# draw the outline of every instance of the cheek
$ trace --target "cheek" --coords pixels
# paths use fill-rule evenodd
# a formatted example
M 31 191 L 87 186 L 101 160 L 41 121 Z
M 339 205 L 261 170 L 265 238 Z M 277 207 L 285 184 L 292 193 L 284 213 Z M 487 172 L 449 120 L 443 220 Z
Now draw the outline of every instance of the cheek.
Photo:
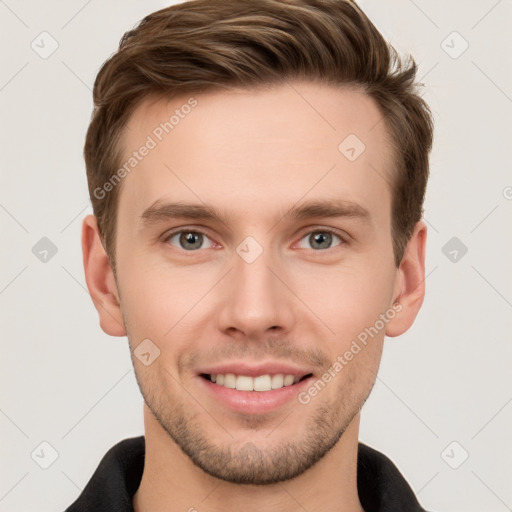
M 375 263 L 362 260 L 352 265 L 341 265 L 337 268 L 319 267 L 315 268 L 313 272 L 304 270 L 296 280 L 295 287 L 297 294 L 322 321 L 334 331 L 333 339 L 342 342 L 349 342 L 356 337 L 367 328 L 373 327 L 380 317 L 389 307 L 389 301 L 393 288 L 394 276 L 391 264 L 384 268 Z
M 182 331 L 191 333 L 196 329 L 201 318 L 205 316 L 204 310 L 210 303 L 204 298 L 214 286 L 218 277 L 214 270 L 206 270 L 199 272 L 193 268 L 180 267 L 172 268 L 168 263 L 148 262 L 134 258 L 131 262 L 125 259 L 123 266 L 119 265 L 119 278 L 122 308 L 124 317 L 128 320 L 131 335 L 134 343 L 139 339 L 149 338 L 159 342 L 163 348 L 172 341 L 172 345 L 176 346 L 175 338 L 180 337 Z

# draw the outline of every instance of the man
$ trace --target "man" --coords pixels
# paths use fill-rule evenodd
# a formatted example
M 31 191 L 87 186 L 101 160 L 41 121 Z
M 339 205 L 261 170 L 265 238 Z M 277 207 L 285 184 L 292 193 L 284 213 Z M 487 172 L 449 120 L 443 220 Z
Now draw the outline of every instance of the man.
M 122 38 L 119 50 L 101 68 L 94 87 L 95 111 L 86 137 L 85 160 L 94 215 L 84 219 L 82 243 L 87 284 L 105 333 L 128 338 L 137 381 L 144 399 L 145 436 L 124 440 L 108 451 L 86 488 L 68 511 L 325 511 L 423 511 L 401 472 L 382 454 L 358 442 L 360 411 L 375 382 L 385 336 L 399 336 L 412 325 L 424 298 L 426 224 L 421 220 L 432 138 L 432 121 L 428 107 L 415 91 L 415 61 L 403 64 L 356 4 L 341 0 L 194 0 L 153 13 Z

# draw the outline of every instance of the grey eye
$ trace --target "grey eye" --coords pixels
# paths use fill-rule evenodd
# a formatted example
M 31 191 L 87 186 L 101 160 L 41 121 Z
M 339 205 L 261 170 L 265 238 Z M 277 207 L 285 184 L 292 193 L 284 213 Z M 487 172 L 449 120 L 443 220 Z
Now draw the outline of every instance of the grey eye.
M 192 251 L 203 248 L 203 244 L 206 242 L 210 242 L 209 248 L 213 245 L 210 239 L 206 236 L 201 233 L 193 231 L 182 231 L 172 235 L 169 239 L 169 243 L 176 246 L 181 249 Z
M 331 248 L 333 243 L 333 240 L 336 239 L 340 242 L 343 240 L 338 236 L 328 231 L 322 231 L 320 230 L 312 232 L 304 237 L 299 244 L 300 247 L 303 248 L 319 250 L 323 250 Z M 310 246 L 304 246 L 303 242 L 305 239 Z

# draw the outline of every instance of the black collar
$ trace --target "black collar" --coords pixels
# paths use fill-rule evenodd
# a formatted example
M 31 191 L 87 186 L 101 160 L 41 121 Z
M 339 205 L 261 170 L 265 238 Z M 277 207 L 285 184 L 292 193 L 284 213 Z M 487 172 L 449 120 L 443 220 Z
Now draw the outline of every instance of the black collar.
M 145 437 L 141 436 L 123 440 L 112 447 L 104 456 L 89 482 L 78 498 L 65 512 L 134 512 L 132 500 L 140 484 L 143 472 L 145 453 Z M 365 512 L 425 512 L 418 502 L 412 490 L 392 461 L 384 455 L 364 444 L 359 443 L 358 450 L 357 482 L 359 497 Z

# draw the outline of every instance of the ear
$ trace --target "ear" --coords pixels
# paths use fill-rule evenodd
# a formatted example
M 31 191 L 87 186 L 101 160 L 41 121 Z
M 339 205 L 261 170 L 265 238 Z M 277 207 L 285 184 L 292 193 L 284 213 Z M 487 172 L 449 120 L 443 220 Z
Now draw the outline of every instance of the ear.
M 386 336 L 392 337 L 401 335 L 409 329 L 413 323 L 420 309 L 423 302 L 425 291 L 425 255 L 426 249 L 427 227 L 425 221 L 419 221 L 416 224 L 412 235 L 407 245 L 396 276 L 393 298 L 394 309 L 397 313 L 395 317 L 388 322 L 385 332 Z M 396 305 L 397 301 L 401 306 Z
M 102 330 L 112 336 L 123 336 L 127 334 L 124 324 L 117 287 L 109 259 L 104 249 L 95 215 L 88 215 L 82 222 L 82 247 L 84 268 L 87 286 L 93 302 L 98 312 Z

